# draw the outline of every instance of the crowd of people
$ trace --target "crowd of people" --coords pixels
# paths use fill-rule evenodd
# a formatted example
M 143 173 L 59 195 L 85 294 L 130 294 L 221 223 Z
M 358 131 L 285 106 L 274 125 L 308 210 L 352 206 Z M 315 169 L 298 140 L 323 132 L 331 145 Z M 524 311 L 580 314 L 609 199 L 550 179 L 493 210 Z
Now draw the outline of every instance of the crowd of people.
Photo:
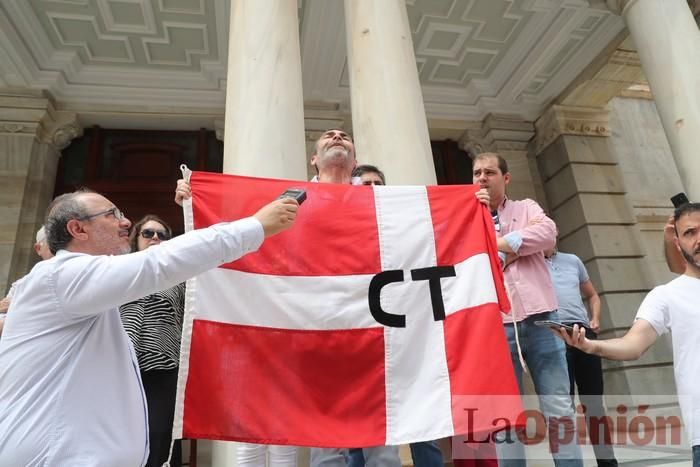
M 58 196 L 49 206 L 44 227 L 37 233 L 35 249 L 42 259 L 29 274 L 15 283 L 1 306 L 0 337 L 0 465 L 160 466 L 169 459 L 176 392 L 186 279 L 258 249 L 265 238 L 293 226 L 299 204 L 291 199 L 274 200 L 251 217 L 190 232 L 173 239 L 171 227 L 156 215 L 148 215 L 133 225 L 113 203 L 97 193 L 83 190 Z M 556 250 L 557 226 L 534 200 L 512 200 L 505 194 L 512 176 L 504 159 L 496 153 L 483 153 L 473 159 L 473 183 L 479 187 L 475 197 L 491 211 L 505 284 L 513 310 L 502 321 L 519 389 L 523 393 L 522 371 L 530 372 L 545 420 L 573 419 L 576 389 L 589 417 L 604 417 L 601 357 L 615 359 L 637 359 L 661 334 L 672 331 L 678 393 L 700 397 L 696 382 L 700 375 L 693 336 L 697 323 L 692 300 L 700 286 L 700 203 L 682 205 L 667 224 L 664 236 L 669 267 L 682 276 L 653 290 L 645 299 L 629 332 L 619 339 L 597 340 L 601 319 L 600 299 L 579 257 Z M 378 167 L 357 164 L 353 141 L 347 132 L 331 128 L 318 139 L 311 161 L 318 183 L 386 185 L 386 177 Z M 359 446 L 355 449 L 311 448 L 311 467 L 402 466 L 397 446 Z M 295 447 L 242 444 L 238 449 L 237 465 L 293 467 L 298 462 Z M 525 446 L 517 442 L 489 444 L 474 459 L 454 459 L 455 466 L 526 466 Z M 416 467 L 438 467 L 445 464 L 437 440 L 410 444 L 411 453 Z M 700 466 L 700 417 L 692 407 L 681 405 L 686 424 L 690 427 L 694 466 Z M 556 466 L 583 466 L 580 446 L 574 442 L 560 445 L 552 454 Z M 591 440 L 599 467 L 618 465 L 606 432 Z M 178 180 L 174 200 L 179 204 L 192 195 L 188 181 Z M 539 320 L 572 323 L 574 332 L 537 325 Z M 575 427 L 550 423 L 549 432 L 558 435 Z M 181 454 L 176 442 L 169 465 L 180 466 Z

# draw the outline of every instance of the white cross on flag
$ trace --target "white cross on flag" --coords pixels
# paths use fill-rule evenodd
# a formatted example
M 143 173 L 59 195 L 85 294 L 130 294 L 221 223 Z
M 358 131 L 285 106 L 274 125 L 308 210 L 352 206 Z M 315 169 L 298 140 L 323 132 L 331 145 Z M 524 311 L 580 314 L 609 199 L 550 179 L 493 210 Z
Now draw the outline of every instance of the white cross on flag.
M 475 186 L 432 186 L 374 187 L 264 179 L 194 172 L 191 178 L 193 199 L 185 204 L 186 229 L 198 228 L 251 215 L 288 188 L 304 188 L 308 195 L 292 228 L 266 240 L 259 251 L 188 280 L 174 436 L 321 447 L 356 447 L 400 444 L 468 433 L 494 432 L 494 420 L 515 420 L 522 410 L 519 397 L 499 398 L 519 394 L 499 310 L 509 308 L 497 259 L 493 224 L 488 210 L 475 200 Z M 481 401 L 474 411 L 463 406 L 464 397 Z

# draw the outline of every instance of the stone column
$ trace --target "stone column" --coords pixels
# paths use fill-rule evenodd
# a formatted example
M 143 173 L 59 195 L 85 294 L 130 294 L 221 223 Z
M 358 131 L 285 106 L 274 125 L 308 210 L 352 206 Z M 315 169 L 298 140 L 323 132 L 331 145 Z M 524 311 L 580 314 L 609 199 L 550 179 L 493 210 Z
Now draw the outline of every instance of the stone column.
M 224 130 L 224 149 L 223 172 L 227 173 L 306 180 L 306 165 L 298 10 L 297 0 L 238 0 L 231 3 L 226 104 Z M 212 463 L 214 467 L 235 466 L 235 443 L 212 442 Z M 221 128 L 217 127 L 217 138 Z
M 238 0 L 231 5 L 225 123 L 223 172 L 281 178 L 306 179 L 301 62 L 297 0 Z
M 691 200 L 700 202 L 700 183 L 697 179 L 700 169 L 700 158 L 697 153 L 700 142 L 700 47 L 700 32 L 686 0 L 607 0 L 609 7 L 623 16 L 636 46 L 643 70 L 648 80 L 668 139 L 685 188 Z
M 0 288 L 3 295 L 13 281 L 25 275 L 38 260 L 33 250 L 35 234 L 44 221 L 45 211 L 53 195 L 57 168 L 60 151 L 68 145 L 71 140 L 83 132 L 74 114 L 56 111 L 50 98 L 38 91 L 26 90 L 0 90 Z
M 353 131 L 359 162 L 377 165 L 384 171 L 392 185 L 411 184 L 436 184 L 436 179 L 427 124 L 406 8 L 404 0 L 345 0 L 346 27 L 350 76 Z

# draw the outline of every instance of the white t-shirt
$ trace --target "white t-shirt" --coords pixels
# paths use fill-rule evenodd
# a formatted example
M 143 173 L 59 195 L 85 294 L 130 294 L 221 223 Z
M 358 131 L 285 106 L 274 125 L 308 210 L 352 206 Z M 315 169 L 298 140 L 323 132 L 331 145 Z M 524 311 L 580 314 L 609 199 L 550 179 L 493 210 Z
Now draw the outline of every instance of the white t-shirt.
M 700 280 L 686 275 L 682 275 L 668 283 L 654 288 L 643 301 L 635 318 L 647 320 L 659 335 L 670 331 L 672 336 L 674 372 L 681 410 L 692 447 L 700 444 L 700 307 L 697 302 L 700 297 Z

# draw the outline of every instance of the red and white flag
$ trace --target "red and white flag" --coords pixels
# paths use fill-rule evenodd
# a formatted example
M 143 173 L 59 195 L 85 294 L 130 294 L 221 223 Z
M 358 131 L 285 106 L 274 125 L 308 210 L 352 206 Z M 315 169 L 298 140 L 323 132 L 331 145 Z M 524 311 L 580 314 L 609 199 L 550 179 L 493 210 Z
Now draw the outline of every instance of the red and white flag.
M 475 200 L 475 186 L 435 186 L 370 187 L 254 178 L 196 172 L 191 175 L 192 201 L 184 206 L 187 230 L 251 215 L 288 188 L 304 188 L 308 195 L 292 228 L 265 241 L 259 251 L 188 280 L 174 436 L 316 447 L 356 447 L 400 444 L 468 433 L 494 432 L 494 420 L 515 420 L 522 410 L 519 397 L 497 397 L 519 394 L 499 310 L 509 308 L 497 259 L 493 224 L 489 212 Z M 467 410 L 461 401 L 480 400 L 478 410 Z

